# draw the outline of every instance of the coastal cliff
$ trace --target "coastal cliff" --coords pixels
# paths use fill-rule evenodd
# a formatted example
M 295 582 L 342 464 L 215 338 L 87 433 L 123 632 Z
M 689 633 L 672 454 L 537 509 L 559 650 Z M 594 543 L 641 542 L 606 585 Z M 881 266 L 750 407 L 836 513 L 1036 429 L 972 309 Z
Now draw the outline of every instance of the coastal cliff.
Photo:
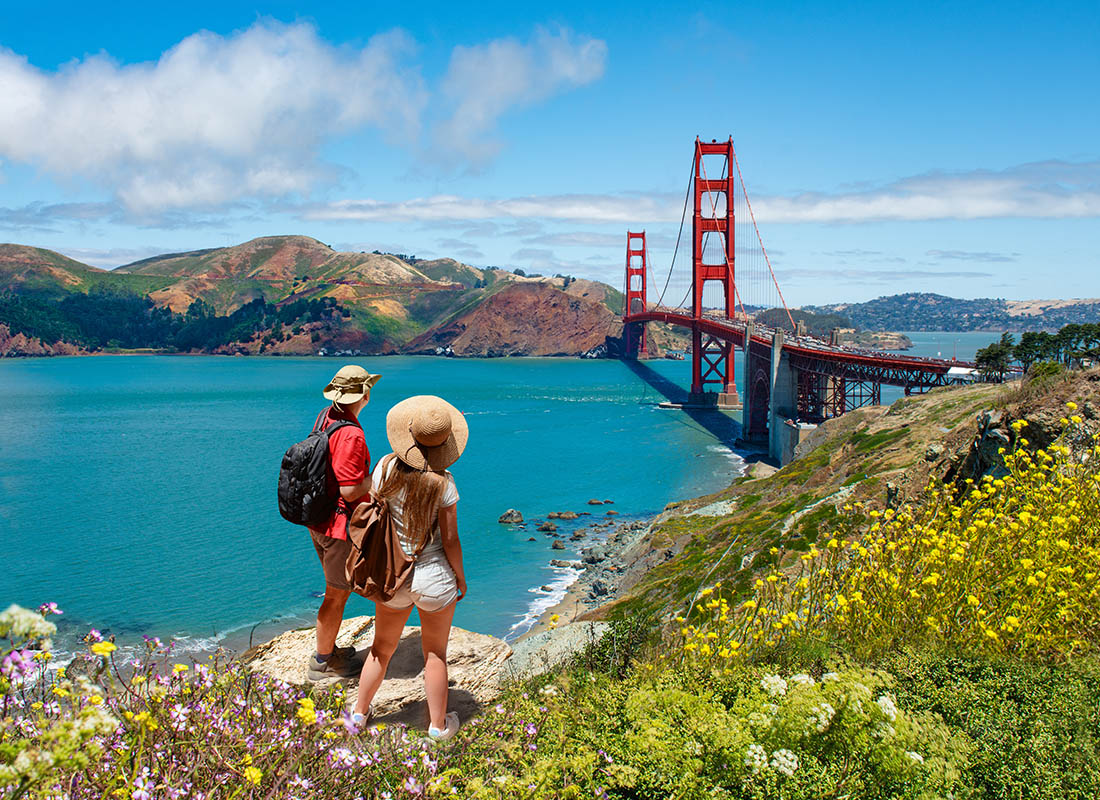
M 433 353 L 443 348 L 455 356 L 555 356 L 584 354 L 606 346 L 608 338 L 620 336 L 622 325 L 620 319 L 601 301 L 573 295 L 550 285 L 539 283 L 525 283 L 507 286 L 471 310 L 413 340 L 403 349 L 412 353 Z

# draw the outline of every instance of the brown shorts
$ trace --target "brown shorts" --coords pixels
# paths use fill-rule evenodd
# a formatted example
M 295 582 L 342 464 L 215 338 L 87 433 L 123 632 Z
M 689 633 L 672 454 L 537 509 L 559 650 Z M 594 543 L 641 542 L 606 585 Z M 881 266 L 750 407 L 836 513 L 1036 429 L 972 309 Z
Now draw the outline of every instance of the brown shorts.
M 350 591 L 351 587 L 346 577 L 345 566 L 351 547 L 350 542 L 346 539 L 341 540 L 326 536 L 316 531 L 311 530 L 314 547 L 321 562 L 324 574 L 326 585 L 333 588 Z

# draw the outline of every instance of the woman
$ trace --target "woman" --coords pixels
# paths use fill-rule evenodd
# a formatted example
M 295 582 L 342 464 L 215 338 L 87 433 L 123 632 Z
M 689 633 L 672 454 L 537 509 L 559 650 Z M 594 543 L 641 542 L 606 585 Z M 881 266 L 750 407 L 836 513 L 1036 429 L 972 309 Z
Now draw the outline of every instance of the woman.
M 451 738 L 460 726 L 457 713 L 447 713 L 448 687 L 446 652 L 456 602 L 467 594 L 457 524 L 456 505 L 459 497 L 453 476 L 446 469 L 464 452 L 469 432 L 462 413 L 437 396 L 413 396 L 394 406 L 387 415 L 387 437 L 394 452 L 381 460 L 372 474 L 372 495 L 387 499 L 394 528 L 406 555 L 416 560 L 412 578 L 388 603 L 377 603 L 372 647 L 361 671 L 358 694 L 352 717 L 357 726 L 365 724 L 370 718 L 370 704 L 382 682 L 413 606 L 418 608 L 425 665 L 425 686 L 430 719 L 429 736 L 439 740 Z

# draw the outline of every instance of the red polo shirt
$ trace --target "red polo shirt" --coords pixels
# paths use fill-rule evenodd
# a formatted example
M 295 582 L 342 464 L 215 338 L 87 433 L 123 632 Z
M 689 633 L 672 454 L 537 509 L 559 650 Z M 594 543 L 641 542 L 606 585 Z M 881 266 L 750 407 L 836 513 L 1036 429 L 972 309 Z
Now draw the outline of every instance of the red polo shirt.
M 328 441 L 329 451 L 328 485 L 329 495 L 338 498 L 337 508 L 325 527 L 317 532 L 336 539 L 346 539 L 346 518 L 362 500 L 346 503 L 339 495 L 339 487 L 356 485 L 362 482 L 370 472 L 370 458 L 363 432 L 354 414 L 331 407 L 324 414 L 321 426 L 325 427 L 338 420 L 350 420 L 354 425 L 343 426 L 331 434 Z

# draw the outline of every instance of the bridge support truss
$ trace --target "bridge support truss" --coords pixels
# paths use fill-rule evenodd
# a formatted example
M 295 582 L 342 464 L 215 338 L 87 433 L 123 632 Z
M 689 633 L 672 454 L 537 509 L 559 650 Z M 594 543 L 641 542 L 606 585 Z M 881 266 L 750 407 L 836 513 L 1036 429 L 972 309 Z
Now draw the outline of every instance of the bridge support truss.
M 712 281 L 720 283 L 723 290 L 725 319 L 732 320 L 736 299 L 735 267 L 734 184 L 734 162 L 732 137 L 725 142 L 704 143 L 698 137 L 695 142 L 692 283 L 692 318 L 699 321 L 703 316 L 703 293 L 706 283 Z M 729 340 L 705 334 L 696 324 L 692 330 L 692 380 L 690 403 L 704 405 L 717 405 L 724 408 L 740 408 L 741 404 L 735 384 L 735 347 Z M 721 263 L 705 263 L 704 247 L 708 234 L 720 237 L 724 257 Z M 713 178 L 707 174 L 704 158 L 709 155 L 725 156 L 723 171 Z
M 809 422 L 821 422 L 829 418 L 839 416 L 851 410 L 881 403 L 881 383 L 871 380 L 838 376 L 805 369 L 797 371 L 797 409 L 799 419 Z
M 626 284 L 624 294 L 624 316 L 645 313 L 647 309 L 647 255 L 645 231 L 639 233 L 627 232 L 626 273 Z M 634 359 L 639 356 L 649 357 L 645 322 L 637 322 L 624 324 L 623 336 L 625 355 Z

